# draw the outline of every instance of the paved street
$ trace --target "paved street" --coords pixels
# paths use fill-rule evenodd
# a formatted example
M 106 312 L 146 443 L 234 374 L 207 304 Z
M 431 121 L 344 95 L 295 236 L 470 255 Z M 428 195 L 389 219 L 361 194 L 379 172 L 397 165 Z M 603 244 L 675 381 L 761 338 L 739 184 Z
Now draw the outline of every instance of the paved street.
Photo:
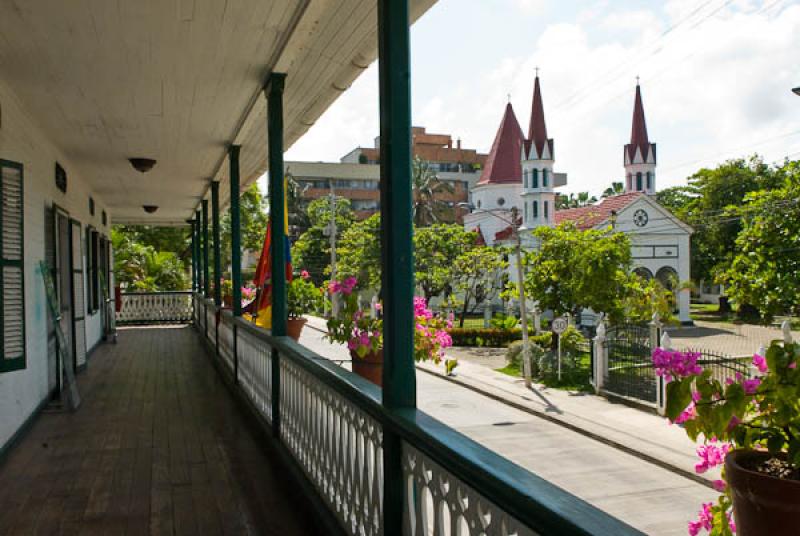
M 712 322 L 696 321 L 694 327 L 680 327 L 668 329 L 674 348 L 687 348 L 704 349 L 732 356 L 749 356 L 756 352 L 761 345 L 768 346 L 772 340 L 782 338 L 782 332 L 776 327 L 761 326 L 749 324 L 737 324 L 721 322 Z M 800 332 L 794 331 L 793 335 L 796 340 L 800 340 Z
M 561 426 L 518 410 L 442 379 L 417 371 L 418 405 L 424 411 L 482 444 L 546 479 L 649 534 L 660 535 L 685 535 L 687 521 L 695 518 L 701 502 L 712 500 L 716 494 L 709 488 Z M 349 359 L 344 347 L 326 342 L 319 331 L 307 328 L 303 332 L 302 343 L 321 355 L 333 359 Z

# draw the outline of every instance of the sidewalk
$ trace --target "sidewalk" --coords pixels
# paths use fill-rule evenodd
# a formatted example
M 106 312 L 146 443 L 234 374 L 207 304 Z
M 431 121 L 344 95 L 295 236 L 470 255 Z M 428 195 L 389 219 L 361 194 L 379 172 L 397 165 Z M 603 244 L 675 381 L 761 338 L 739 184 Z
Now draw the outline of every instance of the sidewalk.
M 459 359 L 459 364 L 453 376 L 445 376 L 441 367 L 428 363 L 417 363 L 418 369 L 564 427 L 655 464 L 680 475 L 710 486 L 710 481 L 720 477 L 714 472 L 698 475 L 692 470 L 698 459 L 695 452 L 696 445 L 688 438 L 680 427 L 669 425 L 665 418 L 593 395 L 549 388 L 535 384 L 531 391 L 525 388 L 523 380 L 497 372 L 491 368 L 490 361 L 483 365 L 463 360 L 465 349 L 453 348 L 448 352 Z M 325 320 L 318 318 L 309 318 L 308 327 L 325 332 Z

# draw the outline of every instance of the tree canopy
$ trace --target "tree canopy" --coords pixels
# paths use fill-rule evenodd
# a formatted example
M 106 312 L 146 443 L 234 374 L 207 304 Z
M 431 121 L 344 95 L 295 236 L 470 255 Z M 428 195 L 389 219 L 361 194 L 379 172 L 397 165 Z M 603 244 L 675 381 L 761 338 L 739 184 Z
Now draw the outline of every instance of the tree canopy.
M 433 297 L 450 293 L 453 289 L 453 275 L 456 259 L 476 245 L 477 233 L 464 230 L 463 226 L 456 224 L 437 224 L 432 226 L 416 229 L 414 237 L 416 282 L 421 288 L 427 301 Z
M 381 285 L 381 253 L 380 230 L 380 213 L 376 213 L 362 221 L 354 223 L 343 233 L 337 249 L 338 258 L 337 271 L 340 280 L 350 276 L 356 277 L 358 281 L 358 288 L 362 289 L 366 288 L 379 289 Z
M 412 210 L 414 224 L 420 227 L 440 222 L 446 219 L 450 219 L 454 210 L 446 201 L 439 196 L 444 193 L 453 193 L 453 188 L 451 184 L 440 180 L 428 163 L 416 156 L 412 165 L 412 183 L 413 193 Z
M 116 283 L 126 289 L 141 291 L 186 290 L 189 286 L 189 259 L 180 257 L 188 245 L 189 231 L 185 228 L 180 228 L 133 226 L 112 227 L 111 236 L 114 253 L 114 271 Z
M 312 201 L 308 204 L 307 215 L 309 227 L 293 245 L 293 263 L 298 268 L 307 270 L 315 284 L 321 285 L 326 278 L 330 264 L 330 237 L 325 233 L 330 223 L 331 205 L 330 198 L 326 196 Z M 336 206 L 337 238 L 342 237 L 344 232 L 353 224 L 354 217 L 350 202 L 347 198 L 336 197 Z
M 267 205 L 266 200 L 259 190 L 258 186 L 255 182 L 240 195 L 240 213 L 241 245 L 243 250 L 253 251 L 257 254 L 261 252 L 263 246 L 268 220 Z M 231 255 L 231 228 L 230 211 L 226 210 L 222 215 L 220 223 L 221 247 L 221 255 L 223 271 L 229 266 Z
M 503 248 L 486 246 L 476 246 L 462 252 L 455 260 L 451 274 L 454 288 L 458 293 L 458 304 L 461 309 L 459 326 L 463 327 L 466 314 L 475 312 L 481 305 L 494 299 L 504 289 L 508 264 L 505 258 L 506 252 Z
M 741 219 L 741 231 L 735 239 L 734 256 L 723 277 L 728 286 L 727 294 L 740 304 L 749 304 L 757 308 L 764 317 L 769 318 L 775 315 L 796 312 L 800 301 L 800 162 L 794 161 L 776 169 L 772 174 L 775 181 L 780 181 L 776 188 L 751 193 L 746 196 L 743 204 L 732 211 Z

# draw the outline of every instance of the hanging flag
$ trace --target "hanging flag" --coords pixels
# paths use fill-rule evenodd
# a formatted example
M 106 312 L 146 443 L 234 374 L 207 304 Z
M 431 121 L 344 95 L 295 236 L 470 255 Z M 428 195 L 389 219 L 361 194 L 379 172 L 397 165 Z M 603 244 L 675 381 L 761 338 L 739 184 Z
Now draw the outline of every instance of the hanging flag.
M 272 295 L 271 273 L 272 265 L 271 245 L 272 241 L 271 222 L 267 226 L 264 242 L 257 266 L 253 281 L 254 285 L 257 290 L 256 299 L 244 308 L 245 316 L 259 326 L 269 329 L 271 328 L 271 317 Z M 288 233 L 288 206 L 286 194 L 287 182 L 285 178 L 284 183 L 284 249 L 286 261 L 286 278 L 289 283 L 292 279 L 292 272 L 291 249 Z

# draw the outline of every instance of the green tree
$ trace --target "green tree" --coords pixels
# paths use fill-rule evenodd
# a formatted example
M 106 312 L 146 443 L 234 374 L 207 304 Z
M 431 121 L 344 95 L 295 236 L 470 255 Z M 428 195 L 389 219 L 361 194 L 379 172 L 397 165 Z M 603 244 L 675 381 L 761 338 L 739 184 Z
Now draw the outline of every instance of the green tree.
M 443 294 L 448 295 L 452 290 L 452 281 L 454 277 L 455 261 L 462 254 L 476 246 L 477 233 L 464 230 L 463 226 L 455 224 L 437 224 L 430 226 L 416 229 L 414 234 L 416 282 L 421 288 L 426 299 Z
M 631 255 L 630 240 L 625 234 L 594 230 L 580 230 L 570 223 L 553 228 L 541 227 L 533 231 L 540 244 L 539 249 L 527 253 L 523 262 L 526 267 L 525 290 L 529 297 L 538 301 L 543 310 L 551 309 L 557 316 L 565 313 L 578 314 L 584 308 L 606 313 L 615 323 L 624 319 L 625 299 L 629 292 L 629 282 L 631 267 Z
M 786 163 L 774 172 L 775 179 L 781 181 L 780 187 L 748 194 L 743 205 L 734 211 L 741 217 L 742 230 L 735 239 L 735 255 L 723 278 L 728 285 L 727 292 L 738 304 L 749 304 L 756 307 L 766 319 L 778 314 L 797 312 L 800 301 L 800 160 Z
M 589 192 L 580 192 L 577 194 L 571 192 L 568 196 L 565 194 L 558 194 L 556 198 L 556 208 L 557 210 L 583 207 L 595 204 L 597 201 L 596 197 L 590 196 Z
M 689 178 L 685 193 L 691 200 L 683 210 L 675 212 L 677 216 L 696 229 L 692 237 L 692 279 L 697 280 L 711 280 L 728 268 L 735 254 L 733 246 L 742 226 L 739 218 L 730 215 L 742 204 L 749 193 L 772 188 L 780 184 L 771 168 L 759 158 L 755 156 L 747 160 L 743 159 L 730 160 L 712 169 L 703 168 Z
M 623 182 L 612 182 L 611 187 L 607 188 L 604 191 L 601 197 L 605 198 L 610 197 L 624 193 L 624 186 Z
M 381 252 L 380 229 L 380 213 L 376 213 L 364 220 L 354 223 L 343 233 L 337 249 L 338 257 L 337 272 L 340 280 L 350 276 L 357 277 L 359 289 L 379 289 L 381 284 Z
M 412 182 L 413 194 L 412 207 L 414 224 L 421 227 L 442 221 L 452 214 L 453 209 L 448 204 L 446 200 L 440 196 L 444 193 L 453 193 L 453 188 L 451 184 L 441 181 L 427 162 L 415 156 L 412 166 Z
M 330 198 L 326 196 L 312 201 L 307 205 L 306 216 L 310 226 L 293 245 L 292 251 L 294 267 L 307 270 L 316 285 L 321 285 L 327 276 L 330 265 L 330 237 L 326 232 L 330 223 L 331 207 Z M 342 236 L 345 231 L 353 224 L 354 217 L 349 199 L 336 197 L 336 206 L 337 238 Z
M 461 311 L 458 324 L 463 327 L 465 316 L 476 311 L 483 303 L 491 301 L 503 290 L 506 270 L 509 263 L 504 259 L 505 251 L 501 248 L 486 246 L 476 246 L 465 251 L 454 260 L 453 281 L 460 303 Z
M 243 250 L 249 250 L 259 255 L 263 247 L 268 220 L 267 205 L 265 197 L 261 193 L 255 182 L 241 194 L 239 201 L 240 209 L 241 245 Z M 222 214 L 220 225 L 221 243 L 221 255 L 223 272 L 229 267 L 231 256 L 231 229 L 230 210 Z
M 660 190 L 655 194 L 655 198 L 658 203 L 675 215 L 681 219 L 688 218 L 688 212 L 690 205 L 694 202 L 694 197 L 686 186 L 676 186 Z
M 166 237 L 178 233 L 153 233 L 147 229 L 141 234 L 138 230 L 127 227 L 120 228 L 114 227 L 111 233 L 112 243 L 114 251 L 114 270 L 116 282 L 124 288 L 141 291 L 185 290 L 189 287 L 188 264 L 174 251 L 158 251 L 152 244 L 146 243 L 142 237 L 159 238 L 153 242 L 163 247 L 174 246 Z M 187 231 L 183 229 L 184 236 Z

